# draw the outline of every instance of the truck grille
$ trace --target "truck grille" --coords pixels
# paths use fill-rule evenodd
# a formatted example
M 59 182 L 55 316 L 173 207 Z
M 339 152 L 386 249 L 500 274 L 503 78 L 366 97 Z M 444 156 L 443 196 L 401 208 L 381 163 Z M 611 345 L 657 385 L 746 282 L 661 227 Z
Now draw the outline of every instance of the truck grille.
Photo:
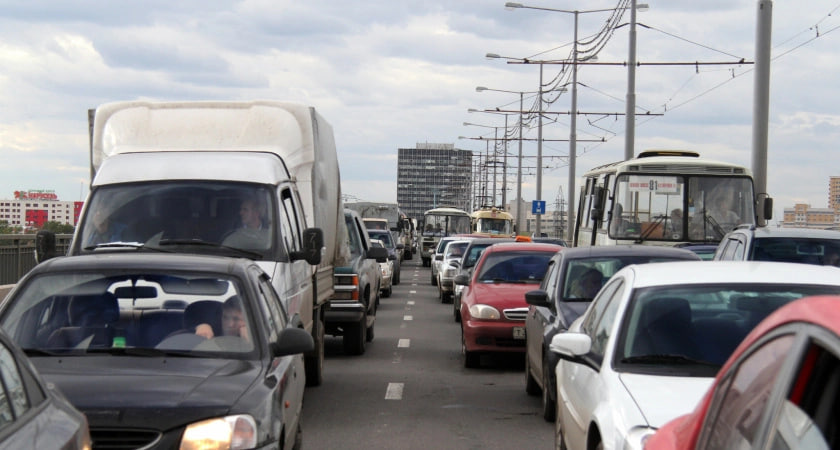
M 507 320 L 516 321 L 525 321 L 528 313 L 529 308 L 513 308 L 511 309 L 507 309 L 503 310 L 503 314 Z

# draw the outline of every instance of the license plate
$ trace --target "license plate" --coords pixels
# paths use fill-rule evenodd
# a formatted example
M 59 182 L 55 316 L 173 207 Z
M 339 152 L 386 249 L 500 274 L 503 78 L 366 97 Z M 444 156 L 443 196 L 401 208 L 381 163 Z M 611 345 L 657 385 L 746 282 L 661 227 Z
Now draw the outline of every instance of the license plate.
M 523 327 L 513 327 L 513 338 L 516 339 L 525 339 L 525 328 Z

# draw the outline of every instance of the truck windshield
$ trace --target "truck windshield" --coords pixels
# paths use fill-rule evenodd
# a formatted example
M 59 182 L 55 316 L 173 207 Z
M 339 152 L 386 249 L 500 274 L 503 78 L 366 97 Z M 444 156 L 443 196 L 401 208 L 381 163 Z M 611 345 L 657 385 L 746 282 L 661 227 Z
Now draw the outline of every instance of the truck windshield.
M 243 183 L 180 181 L 168 183 L 138 183 L 100 186 L 92 193 L 73 245 L 75 254 L 95 251 L 99 249 L 125 246 L 191 253 L 231 253 L 256 259 L 285 260 L 286 253 L 282 243 L 282 235 L 294 235 L 296 230 L 278 220 L 272 187 Z

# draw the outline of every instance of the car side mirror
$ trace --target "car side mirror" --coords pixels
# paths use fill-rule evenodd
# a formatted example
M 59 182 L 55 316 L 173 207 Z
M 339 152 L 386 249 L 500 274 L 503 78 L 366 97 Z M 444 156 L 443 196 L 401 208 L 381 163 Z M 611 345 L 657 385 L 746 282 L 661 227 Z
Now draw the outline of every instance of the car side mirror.
M 378 262 L 382 263 L 387 262 L 389 257 L 388 250 L 382 247 L 372 247 L 368 249 L 367 256 L 366 254 L 367 259 L 374 259 Z
M 438 261 L 442 261 L 443 259 L 443 254 L 438 254 L 440 255 L 435 255 L 435 260 Z
M 36 264 L 47 260 L 56 256 L 56 237 L 54 232 L 46 230 L 41 230 L 36 233 L 35 240 L 35 256 Z
M 469 285 L 470 280 L 470 276 L 468 274 L 464 273 L 459 273 L 454 277 L 453 282 L 454 284 L 458 285 L 465 286 Z
M 550 308 L 550 304 L 548 301 L 548 295 L 546 291 L 542 290 L 533 290 L 525 293 L 525 297 L 526 303 L 534 306 L 541 307 Z
M 322 254 L 325 250 L 323 232 L 320 228 L 308 228 L 303 231 L 302 237 L 303 239 L 303 249 L 298 252 L 290 252 L 290 258 L 292 261 L 304 259 L 303 260 L 312 265 L 317 265 L 321 263 Z
M 279 334 L 276 342 L 271 344 L 271 352 L 274 357 L 280 357 L 288 355 L 303 353 L 314 350 L 314 341 L 310 333 L 301 328 L 285 328 Z

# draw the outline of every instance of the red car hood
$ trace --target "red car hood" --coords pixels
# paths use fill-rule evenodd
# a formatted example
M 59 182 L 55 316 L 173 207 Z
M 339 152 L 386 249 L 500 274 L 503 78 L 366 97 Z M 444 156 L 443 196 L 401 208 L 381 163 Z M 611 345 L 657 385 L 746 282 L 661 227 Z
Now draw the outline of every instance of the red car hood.
M 463 299 L 465 303 L 470 304 L 480 303 L 494 306 L 498 309 L 505 309 L 521 307 L 529 307 L 525 300 L 525 293 L 539 288 L 539 284 L 514 283 L 473 283 L 470 287 L 468 298 Z

